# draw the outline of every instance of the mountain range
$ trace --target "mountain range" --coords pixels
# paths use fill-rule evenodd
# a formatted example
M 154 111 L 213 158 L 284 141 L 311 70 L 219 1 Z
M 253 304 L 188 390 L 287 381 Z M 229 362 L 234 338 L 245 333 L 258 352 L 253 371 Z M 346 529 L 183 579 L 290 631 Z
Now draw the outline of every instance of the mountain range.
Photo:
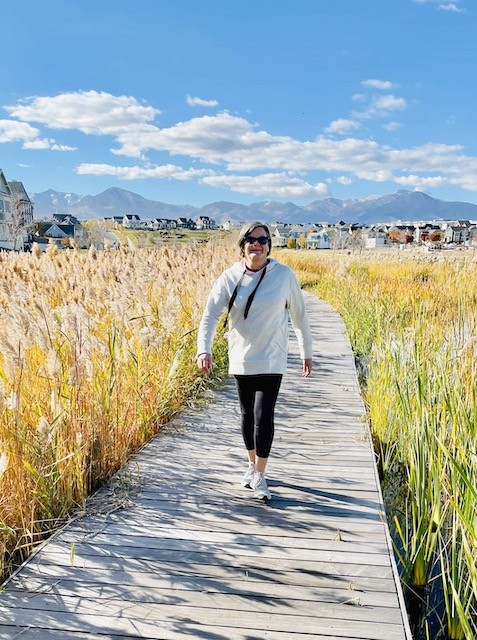
M 262 201 L 247 205 L 223 201 L 211 203 L 201 207 L 194 207 L 190 205 L 175 205 L 147 199 L 135 193 L 119 188 L 110 188 L 94 196 L 60 192 L 52 190 L 30 194 L 34 207 L 35 219 L 48 218 L 55 213 L 69 213 L 81 220 L 96 219 L 127 214 L 137 214 L 142 219 L 185 217 L 195 219 L 201 216 L 208 216 L 220 224 L 227 220 L 242 221 L 257 219 L 270 223 L 279 221 L 283 223 L 350 222 L 370 224 L 400 220 L 413 221 L 439 219 L 477 219 L 477 205 L 465 202 L 453 202 L 436 199 L 422 192 L 416 191 L 400 190 L 392 194 L 343 200 L 332 198 L 316 200 L 302 207 L 290 202 Z

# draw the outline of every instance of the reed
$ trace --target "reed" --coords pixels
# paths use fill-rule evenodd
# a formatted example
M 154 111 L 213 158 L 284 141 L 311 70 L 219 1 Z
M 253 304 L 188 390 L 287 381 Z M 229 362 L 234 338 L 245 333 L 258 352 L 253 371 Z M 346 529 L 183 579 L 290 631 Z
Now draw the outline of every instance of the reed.
M 380 254 L 368 253 L 356 258 L 350 255 L 316 252 L 283 252 L 279 257 L 295 269 L 302 283 L 333 304 L 342 315 L 347 326 L 356 357 L 379 464 L 386 507 L 398 562 L 410 609 L 419 612 L 413 618 L 416 638 L 446 637 L 452 640 L 471 639 L 477 637 L 477 266 L 474 259 L 456 259 L 436 260 L 420 255 Z
M 44 255 L 37 251 L 27 255 L 0 254 L 1 270 L 0 293 L 0 576 L 5 577 L 13 566 L 29 554 L 36 543 L 57 527 L 75 507 L 83 505 L 86 496 L 124 465 L 130 454 L 156 433 L 174 412 L 199 394 L 205 383 L 195 367 L 195 333 L 210 285 L 230 260 L 230 251 L 214 244 L 157 249 L 80 252 L 76 250 L 60 251 L 52 245 Z M 224 356 L 219 340 L 219 359 L 218 376 L 223 372 Z

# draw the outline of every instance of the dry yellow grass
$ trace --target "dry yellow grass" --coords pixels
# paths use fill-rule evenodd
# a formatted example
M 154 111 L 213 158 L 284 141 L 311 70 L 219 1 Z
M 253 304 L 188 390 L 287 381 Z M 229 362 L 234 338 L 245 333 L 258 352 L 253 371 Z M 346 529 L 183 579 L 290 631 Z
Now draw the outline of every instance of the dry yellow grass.
M 152 436 L 169 417 L 204 384 L 194 363 L 195 333 L 210 285 L 231 260 L 230 251 L 215 245 L 134 251 L 126 250 L 82 253 L 51 248 L 44 254 L 0 254 L 0 475 L 0 576 L 9 570 L 12 557 L 17 561 L 29 553 L 33 545 L 77 505 L 81 505 L 88 494 L 124 464 L 131 452 Z

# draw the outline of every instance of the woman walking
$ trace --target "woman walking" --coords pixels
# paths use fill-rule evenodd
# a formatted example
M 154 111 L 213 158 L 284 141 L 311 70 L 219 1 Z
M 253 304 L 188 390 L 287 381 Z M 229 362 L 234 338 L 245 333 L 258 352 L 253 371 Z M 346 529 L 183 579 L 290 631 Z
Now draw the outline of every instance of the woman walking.
M 253 222 L 245 225 L 240 232 L 238 242 L 241 260 L 222 273 L 210 292 L 200 325 L 198 336 L 198 367 L 204 373 L 208 374 L 212 366 L 212 343 L 217 326 L 223 313 L 227 310 L 229 371 L 235 377 L 241 411 L 241 427 L 249 463 L 242 481 L 243 486 L 251 487 L 257 499 L 270 499 L 271 495 L 264 475 L 274 435 L 274 410 L 283 374 L 286 370 L 288 342 L 288 317 L 290 316 L 297 338 L 303 364 L 301 373 L 302 377 L 308 377 L 312 369 L 312 341 L 303 296 L 293 271 L 288 267 L 269 257 L 271 249 L 271 240 L 269 228 L 261 222 Z

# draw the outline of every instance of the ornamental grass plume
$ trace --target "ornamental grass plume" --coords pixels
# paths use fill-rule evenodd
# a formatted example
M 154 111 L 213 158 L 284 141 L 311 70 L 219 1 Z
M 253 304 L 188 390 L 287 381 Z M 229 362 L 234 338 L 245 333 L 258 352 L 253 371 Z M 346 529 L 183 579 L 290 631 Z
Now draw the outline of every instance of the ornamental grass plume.
M 14 563 L 26 557 L 36 543 L 78 505 L 82 505 L 87 495 L 120 468 L 134 451 L 158 431 L 171 415 L 203 388 L 204 380 L 198 375 L 193 356 L 195 333 L 209 288 L 231 258 L 227 247 L 202 245 L 136 250 L 97 251 L 60 250 L 52 244 L 43 254 L 35 246 L 31 254 L 0 255 L 2 274 L 0 281 L 0 551 L 0 574 L 6 575 Z

